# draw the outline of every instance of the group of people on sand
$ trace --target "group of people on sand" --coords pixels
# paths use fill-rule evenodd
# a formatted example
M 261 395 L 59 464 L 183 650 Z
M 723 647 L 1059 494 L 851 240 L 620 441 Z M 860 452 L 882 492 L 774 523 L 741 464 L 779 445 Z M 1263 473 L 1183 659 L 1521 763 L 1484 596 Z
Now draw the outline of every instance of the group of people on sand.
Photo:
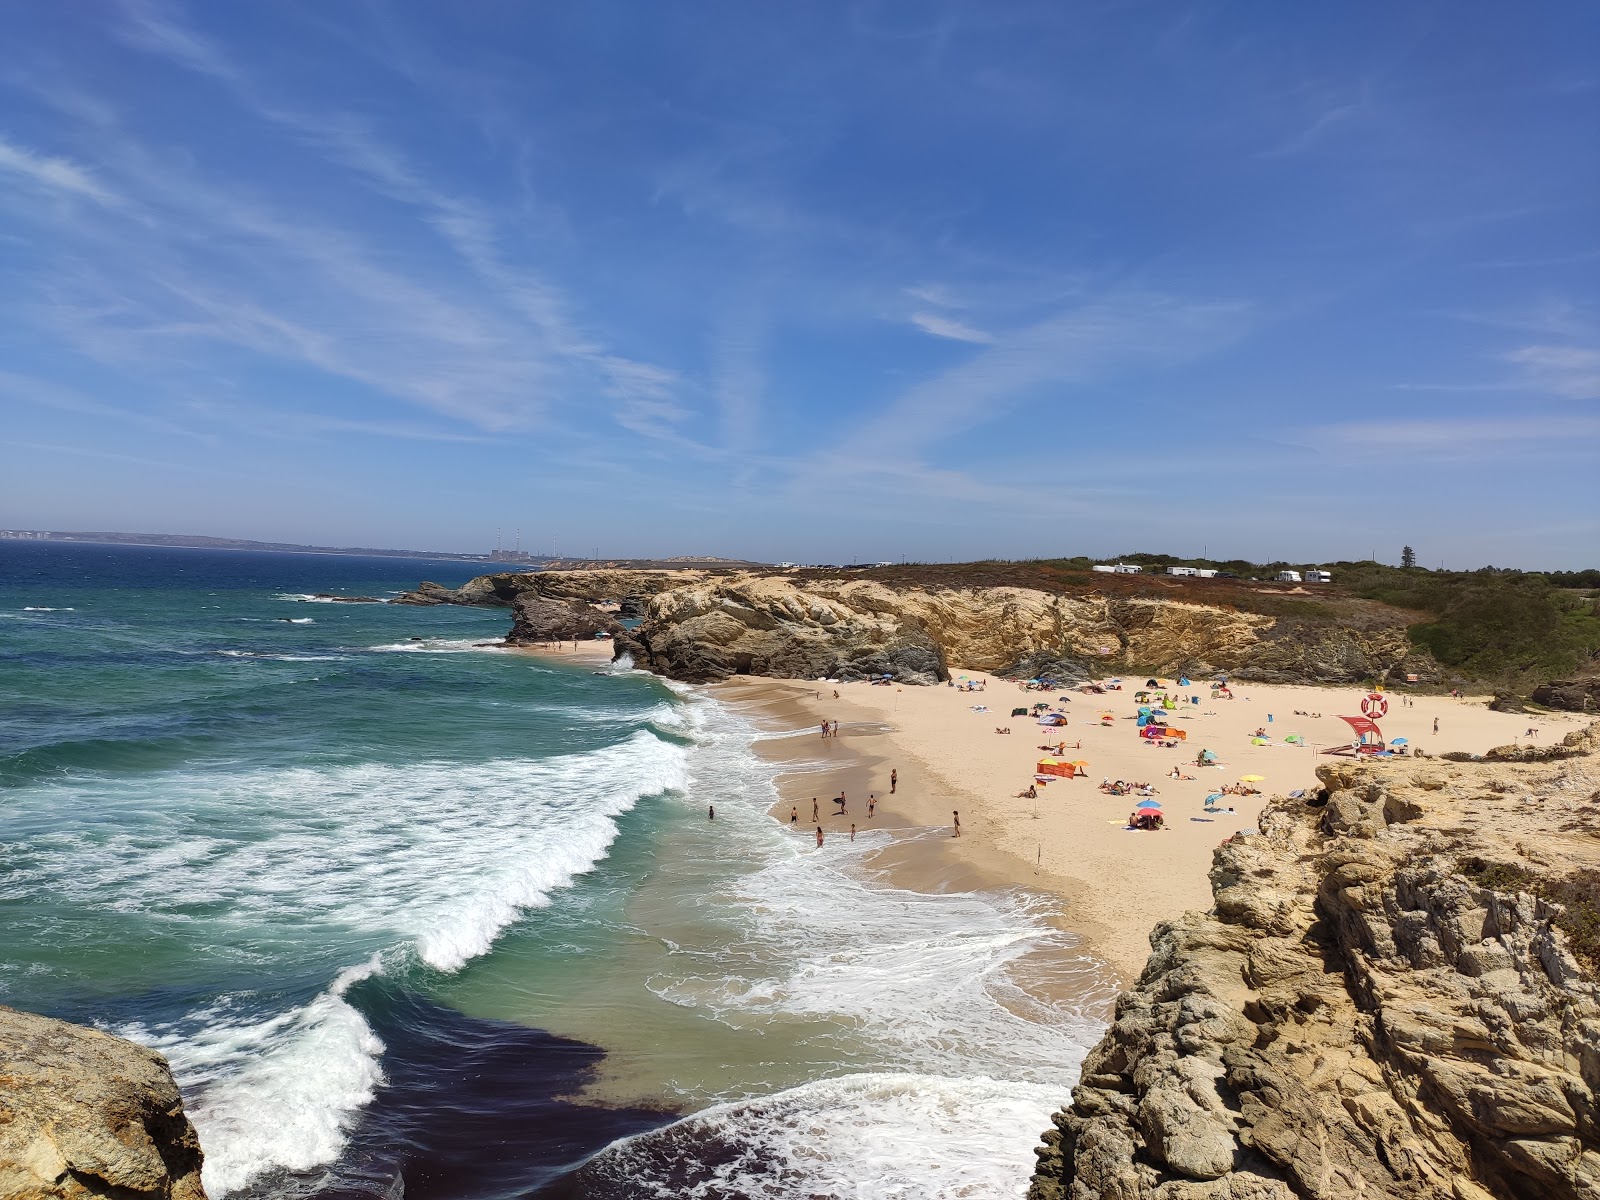
M 836 738 L 838 735 L 839 724 L 837 720 L 830 721 L 825 720 L 820 723 L 821 737 L 826 738 L 832 737 Z
M 819 798 L 813 797 L 811 801 L 811 820 L 815 827 L 816 846 L 820 849 L 824 844 L 824 831 L 821 823 Z M 833 816 L 845 816 L 848 812 L 847 793 L 842 791 L 831 800 L 837 806 Z M 866 815 L 868 820 L 874 820 L 877 803 L 875 793 L 869 793 L 866 803 Z M 791 805 L 789 824 L 791 828 L 797 828 L 800 819 L 798 805 Z M 892 768 L 890 774 L 890 795 L 896 794 L 898 783 L 898 768 Z M 854 842 L 858 826 L 852 822 L 849 829 L 849 840 Z M 957 820 L 955 836 L 959 836 L 959 820 Z M 837 736 L 825 732 L 823 736 Z M 829 723 L 823 722 L 825 730 Z
M 1099 787 L 1100 791 L 1107 794 L 1119 796 L 1133 794 L 1144 796 L 1156 796 L 1160 792 L 1147 782 L 1135 782 L 1131 781 L 1103 779 Z

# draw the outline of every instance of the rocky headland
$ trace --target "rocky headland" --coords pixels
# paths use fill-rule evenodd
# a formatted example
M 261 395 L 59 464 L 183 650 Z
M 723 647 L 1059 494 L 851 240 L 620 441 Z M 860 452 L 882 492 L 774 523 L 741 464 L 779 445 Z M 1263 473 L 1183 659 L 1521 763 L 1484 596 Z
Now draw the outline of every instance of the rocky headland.
M 715 682 L 741 673 L 793 678 L 859 679 L 887 674 L 904 683 L 927 684 L 946 680 L 953 669 L 1028 675 L 1045 672 L 1064 679 L 1119 670 L 1204 674 L 1220 671 L 1260 682 L 1352 682 L 1410 671 L 1429 681 L 1440 678 L 1438 665 L 1410 644 L 1406 635 L 1407 613 L 1359 604 L 1332 617 L 1319 610 L 1275 615 L 1183 599 L 1157 599 L 1100 593 L 1065 594 L 1021 587 L 930 587 L 895 585 L 867 577 L 801 577 L 782 573 L 667 571 L 565 571 L 498 574 L 476 578 L 457 590 L 427 583 L 395 601 L 406 604 L 462 604 L 512 607 L 518 614 L 510 641 L 527 643 L 559 615 L 546 601 L 565 601 L 573 618 L 583 604 L 611 598 L 642 619 L 637 629 L 612 631 L 618 655 L 630 654 L 637 666 L 686 682 Z
M 1600 737 L 1593 728 L 1540 751 L 1512 747 L 1475 761 L 1333 762 L 1318 769 L 1324 789 L 1306 799 L 1275 798 L 1261 817 L 1259 834 L 1235 837 L 1216 851 L 1211 874 L 1215 906 L 1156 926 L 1148 965 L 1135 986 L 1119 998 L 1113 1024 L 1087 1059 L 1072 1101 L 1045 1135 L 1030 1200 L 1484 1200 L 1575 1200 L 1600 1196 L 1600 990 Z
M 206 1200 L 201 1180 L 202 1151 L 165 1059 L 153 1051 L 101 1032 L 0 1006 L 0 1197 L 10 1200 Z

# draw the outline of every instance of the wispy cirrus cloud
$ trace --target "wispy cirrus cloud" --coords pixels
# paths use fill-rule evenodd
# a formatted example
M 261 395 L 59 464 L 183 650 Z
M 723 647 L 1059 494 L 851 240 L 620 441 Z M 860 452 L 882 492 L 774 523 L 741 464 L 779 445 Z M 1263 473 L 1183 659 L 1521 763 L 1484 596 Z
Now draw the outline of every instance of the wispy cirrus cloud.
M 1563 415 L 1539 414 L 1521 418 L 1440 418 L 1387 421 L 1358 421 L 1325 426 L 1313 430 L 1319 442 L 1337 444 L 1340 453 L 1391 458 L 1397 454 L 1433 460 L 1502 460 L 1509 456 L 1592 455 L 1600 438 L 1600 418 Z
M 1536 344 L 1520 347 L 1505 354 L 1504 359 L 1519 368 L 1527 386 L 1556 395 L 1574 399 L 1600 399 L 1600 349 L 1570 344 Z
M 977 344 L 990 344 L 996 340 L 994 336 L 958 320 L 932 313 L 918 312 L 911 315 L 909 319 L 912 324 L 931 335 L 951 340 Z
M 175 7 L 146 0 L 123 0 L 125 38 L 132 44 L 225 85 L 235 98 L 259 119 L 282 129 L 388 198 L 412 207 L 483 284 L 490 286 L 537 334 L 539 352 L 551 359 L 550 371 L 573 370 L 592 376 L 603 393 L 617 400 L 616 421 L 643 436 L 663 436 L 690 416 L 677 395 L 679 379 L 675 371 L 622 354 L 579 326 L 562 291 L 532 270 L 507 262 L 497 221 L 481 204 L 428 182 L 417 166 L 373 130 L 369 121 L 346 112 L 304 112 L 269 96 L 261 83 L 235 62 L 223 47 L 186 25 Z
M 65 158 L 34 152 L 0 136 L 0 172 L 7 172 L 45 190 L 92 200 L 108 208 L 119 203 L 118 197 L 98 180 L 90 170 Z
M 1062 311 L 1026 327 L 997 336 L 980 353 L 905 390 L 878 415 L 865 423 L 829 456 L 838 460 L 869 460 L 891 445 L 902 453 L 921 450 L 1002 415 L 1032 391 L 1045 386 L 1079 384 L 1115 368 L 1133 363 L 1163 364 L 1205 354 L 1237 339 L 1249 327 L 1250 306 L 1234 301 L 1192 301 L 1164 294 L 1131 290 L 1109 294 Z

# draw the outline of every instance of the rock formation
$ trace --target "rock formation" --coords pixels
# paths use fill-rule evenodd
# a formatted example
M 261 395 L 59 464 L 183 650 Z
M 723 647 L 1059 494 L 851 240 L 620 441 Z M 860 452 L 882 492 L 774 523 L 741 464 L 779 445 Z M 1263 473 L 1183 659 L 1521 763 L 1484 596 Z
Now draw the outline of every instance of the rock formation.
M 707 572 L 694 570 L 647 571 L 619 569 L 598 569 L 527 572 L 507 572 L 476 577 L 455 590 L 429 580 L 394 599 L 395 604 L 423 606 L 445 604 L 492 607 L 510 607 L 517 596 L 530 592 L 550 598 L 595 601 L 646 596 L 704 578 Z
M 524 592 L 513 600 L 513 626 L 505 641 L 512 645 L 531 645 L 554 641 L 591 640 L 601 632 L 613 637 L 624 632 L 621 625 L 583 600 L 564 600 L 547 597 L 534 592 Z
M 991 587 L 952 588 L 894 587 L 863 577 L 801 577 L 781 573 L 600 570 L 510 573 L 480 577 L 455 590 L 427 582 L 395 603 L 509 606 L 527 594 L 554 600 L 621 599 L 625 612 L 642 614 L 642 626 L 617 640 L 618 653 L 630 653 L 638 666 L 687 682 L 710 682 L 741 673 L 794 677 L 861 678 L 885 673 L 910 684 L 938 682 L 953 668 L 1030 675 L 1046 666 L 1059 679 L 1116 669 L 1205 675 L 1219 670 L 1260 682 L 1354 682 L 1406 670 L 1432 677 L 1438 669 L 1407 642 L 1404 615 L 1366 612 L 1359 619 L 1285 618 L 1175 600 L 1056 594 L 1027 588 Z
M 1575 1200 L 1600 1196 L 1600 989 L 1600 737 L 1593 729 L 1540 752 L 1491 753 L 1479 762 L 1334 763 L 1318 769 L 1326 790 L 1308 801 L 1273 799 L 1256 834 L 1234 837 L 1216 852 L 1211 875 L 1216 908 L 1156 927 L 1151 958 L 1135 987 L 1119 998 L 1113 1025 L 1087 1059 L 1072 1102 L 1045 1135 L 1030 1200 L 1486 1200 Z
M 1277 682 L 1317 680 L 1345 682 L 1382 676 L 1413 654 L 1400 622 L 1363 629 L 1333 622 L 1307 625 L 1229 609 L 1172 601 L 1060 595 L 1025 588 L 892 589 L 869 579 L 799 580 L 785 576 L 733 575 L 685 584 L 652 596 L 643 625 L 624 642 L 638 665 L 689 682 L 713 681 L 738 672 L 795 677 L 859 678 L 886 672 L 907 683 L 937 682 L 955 668 L 1000 673 L 1031 672 L 1042 661 L 1086 671 L 1136 669 L 1168 674 L 1184 671 L 1199 675 L 1223 669 L 1243 678 Z
M 1572 679 L 1549 682 L 1533 690 L 1530 699 L 1547 707 L 1577 712 L 1600 712 L 1600 666 L 1596 666 L 1590 674 L 1581 675 Z
M 165 1059 L 153 1051 L 92 1029 L 0 1007 L 0 1196 L 10 1200 L 147 1200 L 206 1200 L 200 1179 L 202 1153 Z

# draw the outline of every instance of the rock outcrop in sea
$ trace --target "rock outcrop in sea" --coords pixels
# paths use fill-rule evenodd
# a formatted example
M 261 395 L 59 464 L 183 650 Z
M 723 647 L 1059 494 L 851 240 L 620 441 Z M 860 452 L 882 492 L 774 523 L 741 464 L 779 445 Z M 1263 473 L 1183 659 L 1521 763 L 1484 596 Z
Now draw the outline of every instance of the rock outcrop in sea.
M 1326 790 L 1307 800 L 1273 799 L 1254 835 L 1236 836 L 1216 851 L 1211 876 L 1216 907 L 1156 926 L 1143 976 L 1117 1003 L 1114 1023 L 1086 1060 L 1070 1108 L 1057 1114 L 1040 1152 L 1029 1200 L 1591 1200 L 1600 1195 L 1600 822 L 1600 736 L 1594 727 L 1544 751 L 1492 752 L 1477 762 L 1332 763 L 1318 769 Z
M 1219 671 L 1259 682 L 1357 682 L 1407 670 L 1434 679 L 1439 667 L 1409 644 L 1401 614 L 1368 613 L 1360 619 L 1270 616 L 1224 607 L 1175 600 L 1056 594 L 1027 588 L 993 587 L 948 588 L 892 587 L 868 578 L 799 577 L 776 572 L 564 571 L 485 575 L 455 590 L 428 583 L 396 601 L 409 604 L 451 603 L 510 606 L 520 597 L 588 601 L 615 599 L 643 617 L 640 626 L 616 638 L 617 653 L 629 653 L 637 666 L 686 682 L 714 682 L 740 673 L 784 677 L 857 679 L 887 674 L 905 683 L 933 683 L 948 678 L 952 668 L 1028 676 L 1045 669 L 1062 680 L 1125 669 L 1205 677 Z
M 158 1053 L 106 1033 L 0 1006 L 0 1196 L 8 1200 L 206 1200 L 201 1181 L 202 1152 L 165 1059 Z

